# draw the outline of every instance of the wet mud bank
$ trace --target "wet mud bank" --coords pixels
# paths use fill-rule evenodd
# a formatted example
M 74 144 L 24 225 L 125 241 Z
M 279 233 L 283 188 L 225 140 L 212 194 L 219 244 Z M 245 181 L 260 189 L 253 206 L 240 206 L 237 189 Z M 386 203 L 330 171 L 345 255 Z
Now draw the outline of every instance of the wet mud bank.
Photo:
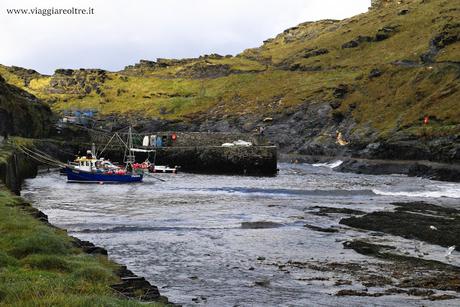
M 378 211 L 365 214 L 342 218 L 339 223 L 350 227 L 377 232 L 372 234 L 379 237 L 379 233 L 399 236 L 409 240 L 414 240 L 414 247 L 415 255 L 403 251 L 394 246 L 385 244 L 377 244 L 366 239 L 360 239 L 348 240 L 343 243 L 344 249 L 351 249 L 360 254 L 385 261 L 377 266 L 386 278 L 380 278 L 376 275 L 363 285 L 371 287 L 392 287 L 379 291 L 371 291 L 367 288 L 358 290 L 354 289 L 341 290 L 335 295 L 342 296 L 377 296 L 401 294 L 412 296 L 421 296 L 429 300 L 446 300 L 456 298 L 460 290 L 460 266 L 450 264 L 450 253 L 454 250 L 460 250 L 460 240 L 458 236 L 460 232 L 460 211 L 455 209 L 422 202 L 411 202 L 407 203 L 392 203 L 394 211 Z M 423 242 L 427 244 L 434 244 L 446 247 L 445 262 L 429 259 L 429 253 L 423 251 Z M 367 268 L 362 271 L 353 269 L 349 271 L 360 279 L 372 277 L 366 273 Z M 322 264 L 323 270 L 331 270 L 334 264 Z
M 294 261 L 267 263 L 267 265 L 274 266 L 287 274 L 296 274 L 300 271 L 313 272 L 313 277 L 297 279 L 312 286 L 318 283 L 332 285 L 338 289 L 333 294 L 338 297 L 383 297 L 406 296 L 428 301 L 445 301 L 448 306 L 452 300 L 457 300 L 460 292 L 460 267 L 457 262 L 451 260 L 449 251 L 459 250 L 460 242 L 458 235 L 460 231 L 460 211 L 449 206 L 441 206 L 419 201 L 412 202 L 399 202 L 391 203 L 392 207 L 382 211 L 365 212 L 347 207 L 335 207 L 313 206 L 307 211 L 311 214 L 323 217 L 338 218 L 338 225 L 327 227 L 321 227 L 307 223 L 304 227 L 328 237 L 356 229 L 359 234 L 336 242 L 342 242 L 344 251 L 352 250 L 361 255 L 373 258 L 378 261 L 365 260 L 359 261 L 319 261 L 313 258 L 308 261 Z M 438 260 L 433 259 L 424 244 L 444 246 L 446 253 Z M 400 243 L 392 242 L 382 238 L 389 235 L 398 236 L 413 245 L 403 247 Z
M 170 306 L 174 306 L 174 304 L 168 302 L 168 298 L 161 296 L 157 287 L 151 284 L 143 277 L 138 276 L 125 267 L 127 266 L 115 264 L 117 268 L 114 272 L 120 280 L 116 283 L 109 286 L 114 291 L 114 295 L 123 299 L 133 299 L 144 302 L 156 302 Z M 1 156 L 2 160 L 0 164 L 0 179 L 8 189 L 17 195 L 20 194 L 22 184 L 25 179 L 36 177 L 39 163 L 33 161 L 23 153 L 17 151 L 10 147 L 2 147 Z M 72 245 L 87 254 L 97 257 L 103 257 L 108 259 L 108 254 L 107 250 L 88 241 L 83 241 L 75 237 L 70 236 L 70 241 Z M 46 214 L 35 208 L 30 203 L 21 200 L 19 204 L 15 205 L 22 212 L 31 216 L 35 219 L 49 227 L 56 229 L 60 229 L 50 223 Z
M 342 296 L 350 295 L 355 296 L 378 296 L 400 294 L 405 294 L 411 296 L 421 296 L 429 300 L 447 300 L 456 298 L 460 290 L 460 267 L 447 264 L 438 261 L 425 259 L 399 254 L 395 247 L 387 245 L 375 244 L 367 242 L 363 240 L 352 240 L 343 243 L 345 249 L 352 249 L 358 253 L 363 255 L 377 258 L 385 261 L 377 266 L 385 273 L 386 277 L 382 278 L 376 275 L 370 275 L 364 274 L 358 278 L 365 279 L 366 275 L 369 279 L 362 284 L 368 287 L 379 287 L 390 286 L 391 288 L 380 291 L 370 292 L 367 288 L 362 290 L 341 290 L 335 295 Z M 449 291 L 444 293 L 435 291 Z M 360 275 L 359 271 L 354 273 Z
M 411 257 L 392 254 L 394 247 L 373 244 L 362 241 L 353 241 L 344 243 L 344 249 L 352 249 L 363 255 L 377 258 L 383 261 L 375 262 L 366 260 L 353 262 L 327 261 L 294 261 L 267 263 L 267 265 L 278 267 L 278 270 L 287 274 L 295 274 L 299 271 L 308 271 L 313 273 L 312 277 L 296 279 L 301 282 L 306 282 L 311 286 L 319 283 L 328 285 L 336 289 L 332 294 L 337 297 L 381 297 L 402 296 L 415 297 L 427 301 L 436 301 L 457 299 L 460 291 L 460 282 L 458 278 L 460 272 L 459 268 L 438 262 Z

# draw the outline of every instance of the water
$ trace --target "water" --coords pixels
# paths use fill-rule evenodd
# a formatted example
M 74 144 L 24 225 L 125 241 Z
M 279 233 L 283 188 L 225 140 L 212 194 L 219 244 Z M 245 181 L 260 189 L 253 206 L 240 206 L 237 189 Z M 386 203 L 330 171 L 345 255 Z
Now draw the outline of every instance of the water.
M 344 207 L 365 211 L 392 210 L 391 202 L 422 200 L 449 206 L 458 206 L 460 195 L 460 185 L 399 176 L 376 176 L 336 173 L 331 170 L 337 163 L 313 166 L 304 164 L 280 164 L 280 174 L 274 178 L 197 175 L 193 174 L 159 175 L 166 183 L 148 177 L 143 184 L 121 185 L 95 185 L 69 184 L 57 173 L 43 174 L 26 182 L 22 194 L 48 215 L 51 223 L 68 230 L 70 234 L 84 240 L 88 240 L 107 249 L 111 258 L 122 263 L 160 288 L 160 292 L 174 302 L 186 305 L 233 306 L 334 306 L 347 304 L 357 306 L 419 306 L 424 305 L 459 306 L 460 300 L 448 300 L 434 303 L 420 298 L 403 295 L 391 295 L 380 297 L 341 297 L 333 295 L 340 289 L 363 289 L 362 285 L 349 274 L 341 272 L 324 272 L 304 267 L 284 269 L 278 264 L 293 261 L 316 263 L 356 263 L 377 270 L 380 261 L 343 248 L 342 242 L 350 239 L 365 237 L 379 243 L 396 245 L 399 250 L 412 254 L 414 242 L 390 235 L 374 236 L 368 232 L 355 230 L 337 224 L 343 215 L 335 214 L 323 216 L 316 215 L 314 206 Z M 445 248 L 425 243 L 426 259 L 444 260 Z M 322 233 L 303 227 L 307 223 L 311 225 L 338 228 L 339 233 Z M 242 222 L 272 222 L 267 228 L 259 229 L 242 228 Z M 335 285 L 339 279 L 354 280 L 352 285 Z M 460 265 L 458 252 L 453 252 L 453 264 Z

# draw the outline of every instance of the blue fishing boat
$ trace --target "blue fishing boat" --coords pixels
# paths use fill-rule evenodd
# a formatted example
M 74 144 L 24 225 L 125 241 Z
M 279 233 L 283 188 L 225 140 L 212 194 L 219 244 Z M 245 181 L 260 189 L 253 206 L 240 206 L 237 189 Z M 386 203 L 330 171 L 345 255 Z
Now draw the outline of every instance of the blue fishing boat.
M 67 182 L 92 183 L 125 183 L 142 182 L 143 176 L 143 169 L 136 169 L 132 166 L 135 164 L 135 158 L 134 153 L 137 150 L 132 147 L 132 135 L 130 127 L 128 137 L 128 144 L 127 149 L 130 154 L 126 155 L 125 166 L 121 167 L 112 163 L 109 161 L 102 158 L 98 158 L 97 159 L 95 145 L 92 146 L 92 150 L 88 150 L 85 156 L 77 157 L 74 162 L 70 162 L 63 168 L 63 172 L 67 175 Z
M 133 173 L 111 172 L 107 172 L 103 171 L 99 172 L 98 171 L 90 172 L 70 167 L 66 167 L 65 170 L 67 177 L 68 182 L 89 183 L 125 183 L 142 182 L 143 177 L 143 173 L 137 174 Z

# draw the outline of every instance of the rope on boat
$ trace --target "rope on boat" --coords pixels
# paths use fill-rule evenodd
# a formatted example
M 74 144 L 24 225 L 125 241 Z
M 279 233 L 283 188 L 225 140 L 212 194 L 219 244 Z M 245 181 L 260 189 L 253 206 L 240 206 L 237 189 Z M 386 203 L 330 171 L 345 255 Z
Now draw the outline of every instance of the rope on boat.
M 19 144 L 15 144 L 18 149 L 23 153 L 33 159 L 43 164 L 56 167 L 64 167 L 67 165 L 66 164 L 60 161 L 37 149 L 35 149 L 35 151 L 28 148 L 24 146 Z
M 106 144 L 108 139 L 113 140 L 114 134 L 116 134 L 115 137 L 120 141 L 123 146 L 128 147 L 127 143 L 123 140 L 122 136 L 127 136 L 131 134 L 137 139 L 142 137 L 142 134 L 136 132 L 132 133 L 126 130 L 130 128 L 128 127 L 123 128 L 114 133 L 114 132 L 109 131 L 101 129 L 92 128 L 68 123 L 67 125 L 71 125 L 76 128 L 86 131 L 89 135 L 93 141 L 93 143 L 97 143 L 96 140 L 100 141 L 102 143 Z
M 42 155 L 27 148 L 23 147 L 19 147 L 20 150 L 27 155 L 33 159 L 39 162 L 47 165 L 52 166 L 64 167 L 66 165 L 61 162 L 50 157 Z
M 110 139 L 106 144 L 102 150 L 98 153 L 98 155 L 102 155 L 103 151 L 104 153 L 105 151 L 115 137 L 120 141 L 122 145 L 117 145 L 123 148 L 125 148 L 125 152 L 127 148 L 128 149 L 129 149 L 128 146 L 120 136 L 118 133 L 114 133 Z
M 40 154 L 44 157 L 53 162 L 61 164 L 65 164 L 60 161 L 56 159 L 50 155 L 36 148 L 35 147 L 35 151 L 39 154 Z
M 112 136 L 103 149 L 99 152 L 99 156 L 102 155 L 111 142 L 115 136 L 117 134 L 112 135 Z M 97 153 L 95 153 L 96 155 L 97 157 Z

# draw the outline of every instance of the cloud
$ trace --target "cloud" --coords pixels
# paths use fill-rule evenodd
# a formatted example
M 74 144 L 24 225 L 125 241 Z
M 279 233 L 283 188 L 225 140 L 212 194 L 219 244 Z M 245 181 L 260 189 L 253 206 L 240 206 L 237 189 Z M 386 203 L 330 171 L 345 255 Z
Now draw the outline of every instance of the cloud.
M 247 48 L 259 46 L 263 40 L 274 36 L 285 29 L 306 21 L 325 19 L 341 19 L 365 12 L 370 5 L 370 0 L 136 0 L 129 1 L 122 0 L 2 0 L 0 4 L 0 35 L 2 39 L 2 47 L 0 51 L 0 63 L 36 69 L 44 73 L 51 73 L 57 68 L 97 67 L 112 70 L 118 70 L 141 59 L 154 59 L 158 57 L 174 58 L 193 57 L 208 53 L 235 54 Z M 6 9 L 53 8 L 94 8 L 95 15 L 55 15 L 51 16 L 31 15 L 8 15 Z

